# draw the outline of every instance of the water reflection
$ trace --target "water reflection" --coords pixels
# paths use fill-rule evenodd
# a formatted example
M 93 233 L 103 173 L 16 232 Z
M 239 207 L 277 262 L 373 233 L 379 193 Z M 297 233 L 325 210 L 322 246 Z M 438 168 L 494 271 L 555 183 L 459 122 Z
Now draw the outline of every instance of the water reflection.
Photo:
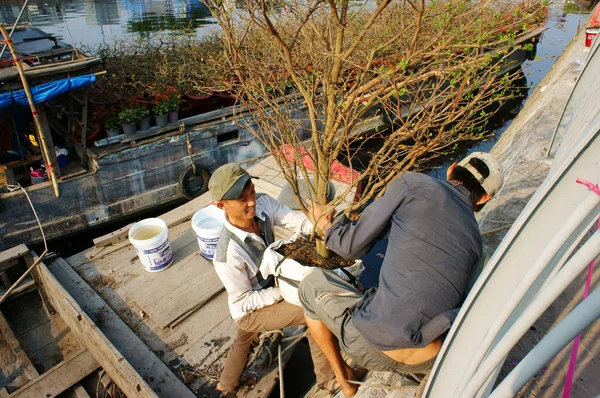
M 63 41 L 89 47 L 119 38 L 153 37 L 158 34 L 174 34 L 195 33 L 201 37 L 204 33 L 201 28 L 214 22 L 207 7 L 198 0 L 62 0 L 58 1 L 30 0 L 20 22 L 29 22 L 51 34 L 59 36 Z M 22 8 L 19 0 L 8 0 L 0 4 L 0 23 L 13 24 Z

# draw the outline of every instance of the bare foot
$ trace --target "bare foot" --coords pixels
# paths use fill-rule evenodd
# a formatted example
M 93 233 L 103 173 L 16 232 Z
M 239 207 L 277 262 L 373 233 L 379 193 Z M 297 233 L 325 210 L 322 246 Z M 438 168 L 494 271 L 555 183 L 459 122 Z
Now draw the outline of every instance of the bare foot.
M 368 370 L 360 367 L 353 369 L 347 366 L 346 372 L 348 381 L 345 380 L 341 387 L 342 391 L 346 397 L 351 397 L 355 395 L 358 389 L 359 385 L 347 382 L 350 381 L 361 381 L 365 376 Z

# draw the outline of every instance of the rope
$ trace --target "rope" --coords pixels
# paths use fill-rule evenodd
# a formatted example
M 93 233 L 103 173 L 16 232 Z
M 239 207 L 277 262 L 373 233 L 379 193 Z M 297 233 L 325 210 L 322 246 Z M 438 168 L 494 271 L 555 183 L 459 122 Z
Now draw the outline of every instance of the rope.
M 562 396 L 564 398 L 569 398 L 571 394 L 572 384 L 577 360 L 578 350 L 581 338 L 581 333 L 574 339 L 569 364 Z M 583 301 L 588 297 L 592 281 L 595 262 L 593 259 L 589 264 L 587 277 L 582 300 Z M 576 182 L 587 187 L 595 193 L 600 196 L 600 186 L 597 184 L 593 184 L 582 179 L 577 179 Z M 600 218 L 598 218 L 597 225 L 597 229 L 600 229 Z
M 33 212 L 39 227 L 43 240 L 45 249 L 43 253 L 39 256 L 38 260 L 22 274 L 20 278 L 10 287 L 0 299 L 0 304 L 1 304 L 28 274 L 41 262 L 48 252 L 48 248 L 46 238 L 40 221 L 37 213 L 31 201 L 29 196 L 24 188 L 18 184 L 16 185 L 7 185 L 8 190 L 11 192 L 21 189 L 25 195 Z
M 185 133 L 186 135 L 186 145 L 191 167 L 193 172 L 194 177 L 195 176 L 197 172 L 196 170 L 196 166 L 193 160 L 192 153 L 192 148 L 191 141 L 189 135 L 189 133 L 184 122 L 180 120 L 179 123 L 179 129 L 180 133 Z

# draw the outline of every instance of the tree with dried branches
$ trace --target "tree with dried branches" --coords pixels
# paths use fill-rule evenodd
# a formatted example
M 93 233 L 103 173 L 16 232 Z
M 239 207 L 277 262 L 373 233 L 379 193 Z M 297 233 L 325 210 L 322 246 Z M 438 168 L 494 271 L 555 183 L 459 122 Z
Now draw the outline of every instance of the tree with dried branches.
M 255 135 L 273 154 L 297 198 L 299 207 L 308 214 L 310 209 L 302 201 L 300 180 L 304 180 L 311 197 L 329 208 L 337 206 L 352 189 L 361 189 L 360 198 L 345 209 L 346 213 L 356 212 L 369 201 L 383 194 L 387 184 L 403 172 L 423 169 L 434 159 L 450 154 L 462 143 L 487 138 L 486 121 L 499 106 L 514 95 L 511 87 L 516 79 L 523 55 L 533 50 L 532 42 L 546 15 L 545 4 L 539 1 L 512 2 L 455 0 L 354 1 L 344 0 L 238 0 L 234 2 L 218 0 L 205 0 L 222 29 L 222 40 L 228 66 L 236 74 L 240 89 L 239 100 L 252 111 Z M 352 178 L 346 192 L 338 192 L 332 202 L 327 200 L 328 181 L 332 178 L 331 165 L 338 161 L 345 162 L 351 169 Z M 369 161 L 358 164 L 355 155 L 368 150 Z M 372 146 L 375 136 L 378 146 Z

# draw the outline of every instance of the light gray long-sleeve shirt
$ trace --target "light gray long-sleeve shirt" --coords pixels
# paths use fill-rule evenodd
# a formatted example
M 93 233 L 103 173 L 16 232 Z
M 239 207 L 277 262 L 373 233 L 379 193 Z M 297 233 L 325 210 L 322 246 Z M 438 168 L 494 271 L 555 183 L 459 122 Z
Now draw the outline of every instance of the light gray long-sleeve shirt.
M 264 251 L 274 240 L 274 226 L 276 225 L 293 230 L 299 230 L 307 234 L 312 232 L 312 225 L 304 214 L 293 210 L 271 197 L 263 194 L 257 197 L 256 204 L 256 219 L 262 236 L 244 231 L 234 226 L 226 219 L 223 230 L 220 235 L 213 263 L 217 274 L 221 280 L 228 293 L 228 302 L 231 315 L 234 321 L 255 310 L 274 304 L 282 299 L 281 293 L 277 287 L 262 288 L 260 281 L 261 277 L 259 271 Z

